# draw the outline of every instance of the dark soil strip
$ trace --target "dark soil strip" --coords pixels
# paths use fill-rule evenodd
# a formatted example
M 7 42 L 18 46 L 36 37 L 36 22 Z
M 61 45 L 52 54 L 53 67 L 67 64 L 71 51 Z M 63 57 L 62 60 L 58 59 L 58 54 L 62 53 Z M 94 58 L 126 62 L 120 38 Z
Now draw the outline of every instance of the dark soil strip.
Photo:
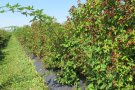
M 37 72 L 39 73 L 44 80 L 44 82 L 48 85 L 49 89 L 50 90 L 76 90 L 75 87 L 76 86 L 72 86 L 62 85 L 58 83 L 57 84 L 56 78 L 56 74 L 52 71 L 45 69 L 41 60 L 33 55 L 29 55 L 29 56 L 33 61 L 34 59 L 34 64 Z M 80 83 L 80 86 L 78 87 L 82 87 L 79 89 L 84 90 L 85 90 L 85 87 L 83 82 L 82 81 L 78 82 Z

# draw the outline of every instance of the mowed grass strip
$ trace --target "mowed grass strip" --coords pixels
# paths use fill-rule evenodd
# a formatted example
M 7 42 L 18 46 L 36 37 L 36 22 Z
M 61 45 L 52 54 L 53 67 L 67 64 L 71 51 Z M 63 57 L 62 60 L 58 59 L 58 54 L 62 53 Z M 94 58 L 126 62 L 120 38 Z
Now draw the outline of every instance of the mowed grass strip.
M 47 86 L 45 86 L 43 81 L 41 77 L 37 74 L 35 68 L 32 63 L 29 57 L 27 57 L 27 56 L 23 50 L 21 46 L 15 37 L 16 36 L 12 36 L 8 43 L 7 47 L 1 51 L 4 53 L 5 57 L 5 58 L 0 60 L 0 90 L 48 90 Z

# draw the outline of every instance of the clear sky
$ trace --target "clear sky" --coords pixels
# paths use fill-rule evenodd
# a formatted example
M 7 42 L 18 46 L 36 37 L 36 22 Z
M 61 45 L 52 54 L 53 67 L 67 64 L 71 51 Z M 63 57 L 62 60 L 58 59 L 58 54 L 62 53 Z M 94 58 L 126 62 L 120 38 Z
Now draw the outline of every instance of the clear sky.
M 67 16 L 69 15 L 69 12 L 68 12 L 71 6 L 74 5 L 76 6 L 77 4 L 77 0 L 0 0 L 0 6 L 6 5 L 9 1 L 10 4 L 14 4 L 18 3 L 23 6 L 33 5 L 35 9 L 44 9 L 44 13 L 50 16 L 54 16 L 57 20 L 57 21 L 61 23 L 65 21 Z M 29 24 L 29 22 L 31 18 L 32 17 L 26 17 L 18 13 L 14 13 L 14 14 L 10 12 L 7 12 L 3 14 L 0 14 L 0 27 L 10 26 L 15 25 L 20 26 L 24 25 Z M 82 4 L 83 3 L 87 0 L 81 0 Z

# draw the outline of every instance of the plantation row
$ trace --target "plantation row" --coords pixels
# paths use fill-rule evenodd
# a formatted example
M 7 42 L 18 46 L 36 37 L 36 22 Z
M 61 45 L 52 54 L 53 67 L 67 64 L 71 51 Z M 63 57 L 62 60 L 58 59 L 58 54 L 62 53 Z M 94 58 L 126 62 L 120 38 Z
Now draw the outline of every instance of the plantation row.
M 102 90 L 118 89 L 122 89 L 129 90 L 134 88 L 135 82 L 134 83 L 135 77 L 135 21 L 135 0 L 97 0 L 95 3 L 94 0 L 87 0 L 85 4 L 78 3 L 78 7 L 71 6 L 73 7 L 70 10 L 70 17 L 67 17 L 67 21 L 63 24 L 57 23 L 54 18 L 48 16 L 45 20 L 37 20 L 32 22 L 31 26 L 17 27 L 14 33 L 20 42 L 28 51 L 36 56 L 41 58 L 44 62 L 46 68 L 50 69 L 57 70 L 57 81 L 63 84 L 72 85 L 77 85 L 80 79 L 84 80 L 89 89 L 91 90 L 104 89 Z

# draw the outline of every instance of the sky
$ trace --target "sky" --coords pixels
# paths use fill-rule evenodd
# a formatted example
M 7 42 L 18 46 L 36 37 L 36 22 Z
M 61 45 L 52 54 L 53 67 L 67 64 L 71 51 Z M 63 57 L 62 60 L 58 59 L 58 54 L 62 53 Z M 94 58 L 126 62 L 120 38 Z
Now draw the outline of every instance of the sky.
M 68 12 L 71 6 L 75 5 L 76 7 L 77 5 L 77 0 L 0 0 L 0 6 L 6 5 L 9 1 L 10 4 L 14 4 L 18 3 L 23 6 L 33 5 L 35 9 L 44 9 L 44 13 L 50 16 L 54 16 L 56 18 L 58 22 L 62 23 L 62 22 L 66 21 L 66 17 L 69 16 L 69 12 Z M 19 13 L 14 13 L 14 14 L 10 12 L 7 12 L 3 14 L 0 14 L 0 27 L 13 26 L 21 26 L 30 24 L 29 21 L 30 21 L 32 17 L 27 17 L 23 15 L 22 15 Z M 82 3 L 85 3 L 86 0 L 81 0 Z

